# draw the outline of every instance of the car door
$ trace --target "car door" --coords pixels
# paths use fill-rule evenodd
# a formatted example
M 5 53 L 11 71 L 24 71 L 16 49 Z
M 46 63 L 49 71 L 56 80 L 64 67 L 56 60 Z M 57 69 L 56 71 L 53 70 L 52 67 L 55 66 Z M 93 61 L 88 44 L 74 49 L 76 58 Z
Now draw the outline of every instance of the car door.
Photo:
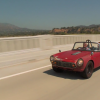
M 91 55 L 91 59 L 94 61 L 94 68 L 99 67 L 100 65 L 100 52 L 96 51 L 91 53 L 94 53 Z

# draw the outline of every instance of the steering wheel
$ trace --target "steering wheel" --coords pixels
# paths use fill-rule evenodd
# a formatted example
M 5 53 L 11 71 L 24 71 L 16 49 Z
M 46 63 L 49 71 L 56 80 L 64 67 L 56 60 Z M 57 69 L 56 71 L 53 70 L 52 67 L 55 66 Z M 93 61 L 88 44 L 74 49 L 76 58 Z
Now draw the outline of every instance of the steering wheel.
M 82 47 L 78 47 L 77 49 L 82 49 Z
M 79 47 L 76 49 L 82 50 L 86 50 L 86 47 Z

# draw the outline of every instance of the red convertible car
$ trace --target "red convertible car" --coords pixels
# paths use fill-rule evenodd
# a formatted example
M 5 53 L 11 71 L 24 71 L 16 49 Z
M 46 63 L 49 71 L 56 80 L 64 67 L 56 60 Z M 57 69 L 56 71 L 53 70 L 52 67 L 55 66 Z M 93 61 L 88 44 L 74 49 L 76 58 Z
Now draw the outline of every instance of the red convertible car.
M 87 40 L 84 42 L 75 42 L 73 47 L 72 50 L 61 52 L 59 49 L 59 53 L 55 54 L 50 56 L 50 60 L 52 65 L 52 67 L 55 72 L 61 72 L 65 70 L 73 71 L 77 72 L 81 72 L 82 77 L 86 78 L 90 78 L 92 76 L 93 70 L 94 69 L 100 66 L 100 43 L 94 42 L 89 41 L 91 40 Z

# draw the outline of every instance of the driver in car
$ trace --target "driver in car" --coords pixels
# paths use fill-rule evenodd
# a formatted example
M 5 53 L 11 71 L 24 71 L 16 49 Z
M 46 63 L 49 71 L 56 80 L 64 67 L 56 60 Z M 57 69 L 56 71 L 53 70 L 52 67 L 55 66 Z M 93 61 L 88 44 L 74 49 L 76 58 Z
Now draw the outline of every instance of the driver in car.
M 90 49 L 87 44 L 88 43 L 83 43 L 83 48 L 86 48 L 86 50 L 90 50 Z

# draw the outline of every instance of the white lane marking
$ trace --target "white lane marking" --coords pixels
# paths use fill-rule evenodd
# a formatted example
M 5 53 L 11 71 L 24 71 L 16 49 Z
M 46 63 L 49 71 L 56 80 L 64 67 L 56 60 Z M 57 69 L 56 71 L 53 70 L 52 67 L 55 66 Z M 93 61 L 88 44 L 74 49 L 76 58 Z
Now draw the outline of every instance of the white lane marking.
M 20 75 L 34 71 L 44 68 L 49 67 L 52 65 L 48 65 L 46 66 L 45 66 L 38 68 L 30 70 L 23 72 L 22 72 L 15 74 L 3 77 L 0 78 L 0 80 L 1 80 L 9 78 Z

